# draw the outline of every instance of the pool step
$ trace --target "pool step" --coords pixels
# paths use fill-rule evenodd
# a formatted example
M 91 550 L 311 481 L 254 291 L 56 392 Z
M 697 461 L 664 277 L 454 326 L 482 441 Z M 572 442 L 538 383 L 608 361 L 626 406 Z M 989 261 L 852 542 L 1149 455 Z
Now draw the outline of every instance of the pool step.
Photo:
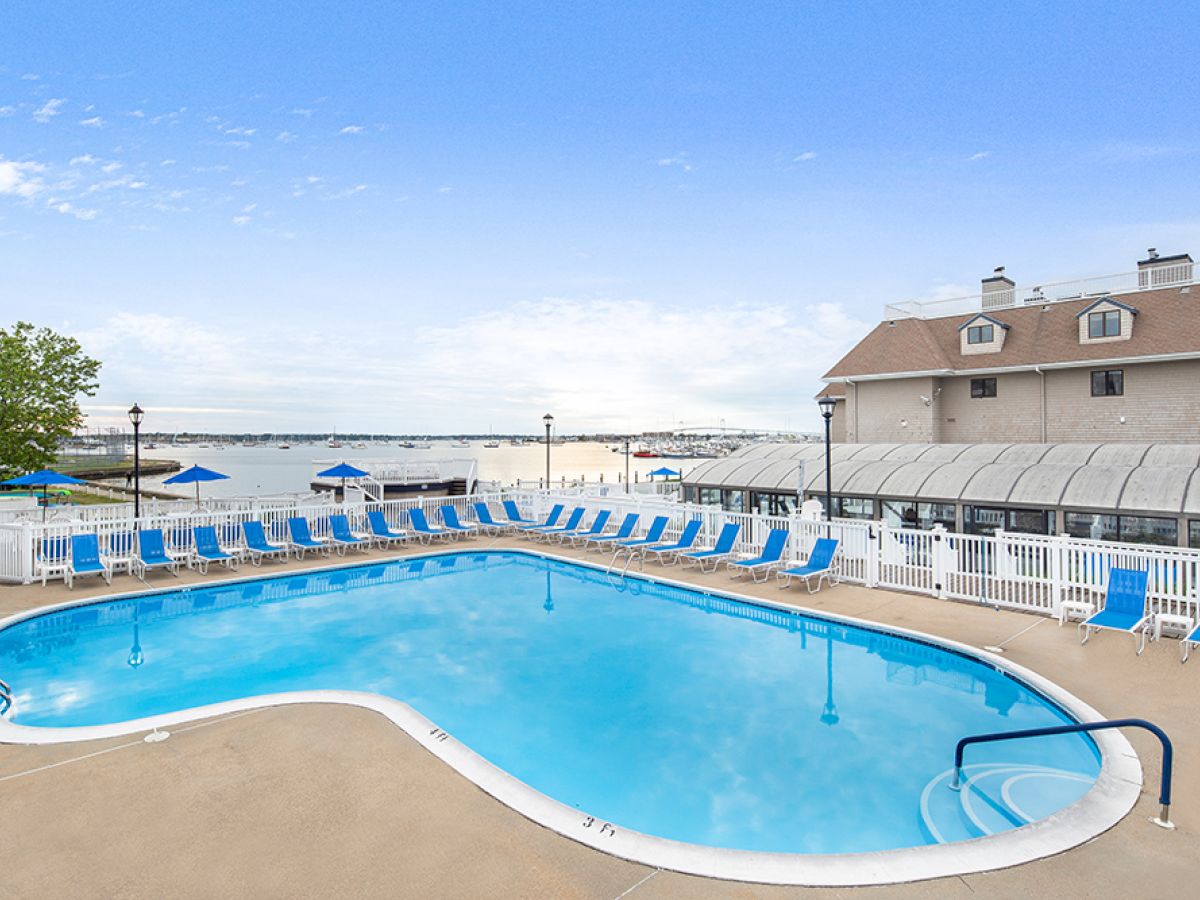
M 922 793 L 920 812 L 923 827 L 932 842 L 943 843 L 972 839 L 1015 828 L 1044 817 L 1068 805 L 1088 790 L 1095 778 L 1077 772 L 1019 762 L 991 762 L 965 766 L 963 786 L 956 791 L 950 787 L 953 770 L 949 769 L 930 781 Z

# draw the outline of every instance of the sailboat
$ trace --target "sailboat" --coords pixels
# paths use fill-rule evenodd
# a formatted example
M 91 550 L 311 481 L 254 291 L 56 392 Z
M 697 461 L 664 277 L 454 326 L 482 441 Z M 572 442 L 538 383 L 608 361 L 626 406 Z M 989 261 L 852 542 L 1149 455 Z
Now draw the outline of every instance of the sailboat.
M 492 435 L 492 427 L 489 426 L 489 440 L 483 444 L 483 447 L 489 449 L 494 449 L 499 448 L 500 444 L 496 441 Z

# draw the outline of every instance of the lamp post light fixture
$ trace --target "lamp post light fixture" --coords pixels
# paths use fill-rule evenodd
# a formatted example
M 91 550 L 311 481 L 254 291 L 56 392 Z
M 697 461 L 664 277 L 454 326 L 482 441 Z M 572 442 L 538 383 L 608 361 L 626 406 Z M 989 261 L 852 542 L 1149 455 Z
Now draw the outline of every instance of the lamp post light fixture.
M 129 418 L 133 426 L 134 432 L 134 488 L 135 520 L 140 519 L 140 428 L 145 412 L 135 403 L 128 413 Z
M 825 429 L 825 489 L 826 501 L 825 510 L 827 522 L 832 520 L 831 464 L 831 423 L 836 403 L 834 398 L 827 396 L 823 396 L 817 401 L 824 421 Z
M 551 436 L 551 431 L 554 420 L 554 417 L 548 413 L 543 417 L 546 433 L 546 489 L 550 490 L 550 458 Z

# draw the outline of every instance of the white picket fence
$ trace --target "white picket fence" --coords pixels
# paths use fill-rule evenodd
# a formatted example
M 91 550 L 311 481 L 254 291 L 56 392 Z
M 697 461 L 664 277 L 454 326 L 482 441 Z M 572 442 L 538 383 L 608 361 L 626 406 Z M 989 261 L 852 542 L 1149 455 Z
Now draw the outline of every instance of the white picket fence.
M 1147 569 L 1150 611 L 1197 616 L 1200 603 L 1200 550 L 1003 532 L 990 536 L 890 527 L 884 523 L 855 520 L 814 521 L 795 514 L 784 517 L 725 511 L 718 507 L 674 502 L 653 495 L 512 489 L 475 495 L 331 504 L 323 497 L 308 503 L 230 502 L 218 509 L 172 508 L 139 518 L 95 518 L 84 521 L 27 521 L 0 524 L 0 582 L 27 583 L 36 578 L 38 555 L 63 551 L 72 533 L 96 532 L 103 547 L 119 555 L 137 528 L 162 528 L 170 549 L 186 551 L 196 525 L 214 525 L 224 541 L 238 542 L 241 522 L 256 519 L 264 523 L 270 536 L 284 538 L 288 516 L 305 516 L 316 536 L 328 535 L 328 516 L 337 509 L 347 514 L 353 528 L 366 530 L 366 511 L 380 508 L 393 526 L 402 526 L 408 509 L 419 505 L 435 523 L 437 506 L 452 504 L 463 521 L 475 520 L 473 502 L 488 502 L 498 514 L 500 500 L 514 500 L 526 515 L 543 518 L 554 504 L 563 504 L 563 521 L 577 505 L 587 509 L 586 524 L 600 510 L 609 510 L 614 529 L 629 512 L 638 515 L 638 534 L 644 533 L 659 515 L 667 518 L 663 541 L 677 540 L 689 520 L 701 520 L 700 544 L 713 544 L 726 522 L 740 525 L 736 552 L 756 555 L 772 529 L 783 528 L 790 534 L 785 559 L 803 562 L 817 539 L 828 536 L 839 540 L 838 575 L 845 582 L 1054 615 L 1064 600 L 1101 600 L 1111 567 Z

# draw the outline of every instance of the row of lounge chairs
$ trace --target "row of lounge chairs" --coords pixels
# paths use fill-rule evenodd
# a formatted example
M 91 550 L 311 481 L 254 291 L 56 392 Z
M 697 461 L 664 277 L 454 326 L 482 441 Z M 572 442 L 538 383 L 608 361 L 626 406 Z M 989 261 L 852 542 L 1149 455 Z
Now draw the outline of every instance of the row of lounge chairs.
M 298 516 L 286 519 L 286 532 L 270 536 L 264 523 L 252 520 L 218 530 L 215 526 L 194 526 L 181 540 L 179 530 L 171 532 L 176 544 L 186 543 L 186 550 L 169 548 L 163 529 L 139 529 L 135 535 L 108 536 L 108 553 L 102 551 L 97 533 L 71 535 L 65 553 L 44 546 L 41 561 L 42 581 L 58 569 L 70 587 L 78 576 L 99 575 L 110 585 L 115 569 L 125 568 L 143 581 L 150 571 L 162 568 L 176 575 L 183 565 L 206 574 L 214 562 L 232 569 L 247 559 L 257 567 L 266 559 L 336 551 L 340 555 L 352 548 L 363 550 L 409 541 L 452 540 L 476 534 L 516 534 L 533 540 L 554 541 L 587 550 L 611 551 L 615 560 L 623 554 L 630 560 L 654 560 L 665 566 L 694 566 L 703 572 L 715 572 L 723 562 L 733 578 L 747 573 L 759 584 L 776 574 L 782 588 L 802 579 L 812 593 L 823 582 L 836 583 L 837 540 L 819 539 L 803 563 L 785 560 L 788 532 L 784 529 L 772 529 L 759 555 L 738 552 L 739 523 L 725 523 L 711 546 L 699 543 L 703 524 L 697 518 L 686 523 L 677 540 L 664 539 L 670 517 L 657 515 L 643 533 L 638 534 L 639 514 L 629 513 L 613 528 L 611 511 L 599 510 L 585 526 L 586 507 L 576 507 L 564 519 L 564 505 L 555 505 L 542 522 L 525 517 L 513 501 L 502 501 L 502 512 L 494 512 L 485 502 L 474 503 L 475 521 L 462 521 L 455 506 L 447 504 L 438 509 L 439 524 L 430 523 L 422 508 L 409 509 L 404 529 L 389 523 L 381 510 L 367 511 L 365 532 L 353 529 L 345 513 L 329 515 L 327 535 L 315 536 L 307 519 Z
M 711 546 L 698 544 L 703 524 L 697 518 L 686 523 L 677 541 L 666 541 L 663 537 L 669 524 L 669 516 L 656 516 L 641 537 L 636 536 L 639 514 L 627 513 L 617 527 L 610 529 L 611 512 L 604 510 L 597 512 L 585 527 L 586 507 L 576 507 L 562 520 L 565 506 L 557 503 L 549 512 L 544 522 L 533 522 L 511 516 L 503 521 L 492 520 L 488 513 L 489 524 L 502 530 L 509 530 L 533 540 L 560 542 L 588 550 L 613 551 L 614 560 L 623 554 L 630 560 L 655 560 L 664 565 L 696 566 L 701 572 L 715 572 L 723 562 L 733 578 L 748 574 L 757 583 L 764 583 L 774 573 L 784 588 L 796 580 L 804 581 L 811 594 L 820 588 L 821 582 L 836 583 L 837 540 L 825 538 L 817 540 L 805 561 L 788 561 L 785 557 L 789 535 L 786 529 L 772 529 L 758 555 L 741 554 L 736 548 L 742 525 L 738 523 L 725 523 Z

